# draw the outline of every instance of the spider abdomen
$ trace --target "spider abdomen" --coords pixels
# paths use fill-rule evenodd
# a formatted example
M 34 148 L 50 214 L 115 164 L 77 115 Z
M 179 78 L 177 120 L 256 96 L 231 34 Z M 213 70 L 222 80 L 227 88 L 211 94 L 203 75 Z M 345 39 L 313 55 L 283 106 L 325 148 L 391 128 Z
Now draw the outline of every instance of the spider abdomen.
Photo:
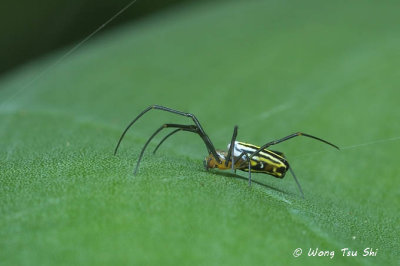
M 278 178 L 283 178 L 289 168 L 289 164 L 284 157 L 283 153 L 266 149 L 262 149 L 256 156 L 253 156 L 250 160 L 250 171 L 255 172 L 268 174 Z M 241 160 L 246 161 L 246 156 L 249 156 L 258 150 L 260 147 L 252 144 L 241 142 L 236 141 L 234 148 L 234 156 L 242 156 Z M 241 164 L 237 169 L 248 172 L 249 170 L 247 164 Z

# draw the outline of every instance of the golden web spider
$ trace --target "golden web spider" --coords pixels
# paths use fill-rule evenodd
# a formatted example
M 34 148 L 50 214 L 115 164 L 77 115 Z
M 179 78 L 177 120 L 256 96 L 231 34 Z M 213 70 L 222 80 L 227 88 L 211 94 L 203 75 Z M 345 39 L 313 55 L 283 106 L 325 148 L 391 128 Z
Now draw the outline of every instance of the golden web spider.
M 249 173 L 249 185 L 251 185 L 251 172 L 268 174 L 278 178 L 283 178 L 289 169 L 296 182 L 302 196 L 304 197 L 300 184 L 297 179 L 287 160 L 282 152 L 267 149 L 268 147 L 285 141 L 298 136 L 305 136 L 320 141 L 338 149 L 336 145 L 317 137 L 301 132 L 294 133 L 280 139 L 271 141 L 261 146 L 236 141 L 238 127 L 235 126 L 230 144 L 228 146 L 228 151 L 216 150 L 210 139 L 205 132 L 197 119 L 193 114 L 183 112 L 162 106 L 158 105 L 152 105 L 145 109 L 136 117 L 128 125 L 120 137 L 114 152 L 116 154 L 121 142 L 129 128 L 142 116 L 147 112 L 153 109 L 164 111 L 191 118 L 195 125 L 171 124 L 173 123 L 164 124 L 153 133 L 147 141 L 142 149 L 134 171 L 134 175 L 138 172 L 139 165 L 146 148 L 152 139 L 161 131 L 166 128 L 176 128 L 164 137 L 156 147 L 153 153 L 155 153 L 160 146 L 167 138 L 180 131 L 186 131 L 196 133 L 201 137 L 207 148 L 208 154 L 204 161 L 204 165 L 207 171 L 210 168 L 216 168 L 224 170 L 228 169 L 245 171 Z

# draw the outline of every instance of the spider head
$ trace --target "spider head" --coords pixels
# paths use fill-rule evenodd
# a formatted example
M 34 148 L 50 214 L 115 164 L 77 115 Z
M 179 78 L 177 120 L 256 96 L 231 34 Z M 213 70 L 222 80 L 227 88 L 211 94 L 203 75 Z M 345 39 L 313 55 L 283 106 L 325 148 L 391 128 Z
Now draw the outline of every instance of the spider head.
M 206 170 L 210 169 L 211 168 L 228 169 L 225 165 L 226 155 L 227 157 L 227 152 L 218 150 L 216 151 L 219 157 L 219 161 L 215 158 L 213 154 L 211 153 L 205 158 L 204 162 L 204 166 Z

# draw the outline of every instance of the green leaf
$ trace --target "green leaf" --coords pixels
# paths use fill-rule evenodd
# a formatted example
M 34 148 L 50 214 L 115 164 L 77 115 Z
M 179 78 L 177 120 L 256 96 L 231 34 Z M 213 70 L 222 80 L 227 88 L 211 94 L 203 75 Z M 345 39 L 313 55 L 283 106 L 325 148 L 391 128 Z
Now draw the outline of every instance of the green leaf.
M 204 3 L 175 9 L 94 39 L 67 56 L 68 49 L 34 62 L 0 80 L 0 229 L 0 262 L 5 265 L 97 265 L 101 264 L 140 265 L 254 265 L 303 263 L 319 265 L 327 261 L 345 264 L 399 264 L 399 181 L 398 153 L 400 146 L 399 102 L 399 44 L 398 2 L 331 2 L 222 1 L 215 3 Z M 149 145 L 136 176 L 132 173 L 141 149 L 149 136 L 164 122 L 191 124 L 190 119 L 155 110 L 142 117 L 127 134 L 117 155 L 113 157 L 113 150 L 123 129 L 141 111 L 153 103 L 195 114 L 217 148 L 226 149 L 235 124 L 239 126 L 238 140 L 260 145 L 299 131 L 323 138 L 341 147 L 341 152 L 311 139 L 299 137 L 272 147 L 286 154 L 304 190 L 305 199 L 301 198 L 295 183 L 289 174 L 282 180 L 263 174 L 254 174 L 255 183 L 249 188 L 245 172 L 204 171 L 202 161 L 208 153 L 198 135 L 182 132 L 166 141 L 155 156 L 151 154 L 162 134 Z M 308 256 L 309 249 L 335 252 L 333 258 Z M 357 257 L 342 256 L 343 247 L 359 253 Z M 363 256 L 365 247 L 377 252 L 376 256 Z M 292 256 L 296 248 L 303 248 L 303 253 L 298 259 Z

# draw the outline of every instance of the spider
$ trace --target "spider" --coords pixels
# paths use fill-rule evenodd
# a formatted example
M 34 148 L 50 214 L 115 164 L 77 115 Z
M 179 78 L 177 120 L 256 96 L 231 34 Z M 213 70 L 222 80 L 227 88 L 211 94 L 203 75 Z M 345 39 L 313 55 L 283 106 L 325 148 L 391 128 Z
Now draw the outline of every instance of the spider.
M 236 141 L 238 130 L 238 126 L 234 126 L 233 134 L 227 151 L 216 150 L 210 139 L 203 129 L 199 121 L 193 114 L 180 111 L 158 105 L 152 105 L 143 110 L 140 114 L 133 119 L 128 125 L 121 135 L 114 151 L 115 156 L 122 140 L 129 129 L 139 118 L 149 111 L 154 109 L 169 112 L 174 114 L 191 118 L 195 124 L 186 125 L 167 123 L 158 128 L 149 138 L 142 149 L 138 159 L 134 173 L 136 176 L 140 162 L 147 147 L 151 140 L 162 130 L 168 128 L 175 128 L 173 131 L 166 135 L 154 149 L 153 154 L 157 151 L 161 144 L 172 135 L 180 131 L 185 131 L 195 133 L 199 135 L 203 141 L 208 151 L 208 156 L 205 157 L 204 166 L 207 171 L 211 168 L 216 168 L 224 170 L 231 169 L 236 173 L 236 169 L 248 172 L 248 182 L 250 186 L 252 181 L 251 172 L 268 174 L 277 178 L 283 178 L 289 169 L 296 183 L 303 198 L 304 196 L 301 186 L 283 153 L 278 151 L 270 150 L 267 148 L 272 146 L 298 136 L 303 136 L 320 141 L 333 147 L 339 150 L 339 147 L 325 140 L 302 132 L 298 132 L 279 139 L 268 142 L 262 146 L 258 146 L 242 142 Z

